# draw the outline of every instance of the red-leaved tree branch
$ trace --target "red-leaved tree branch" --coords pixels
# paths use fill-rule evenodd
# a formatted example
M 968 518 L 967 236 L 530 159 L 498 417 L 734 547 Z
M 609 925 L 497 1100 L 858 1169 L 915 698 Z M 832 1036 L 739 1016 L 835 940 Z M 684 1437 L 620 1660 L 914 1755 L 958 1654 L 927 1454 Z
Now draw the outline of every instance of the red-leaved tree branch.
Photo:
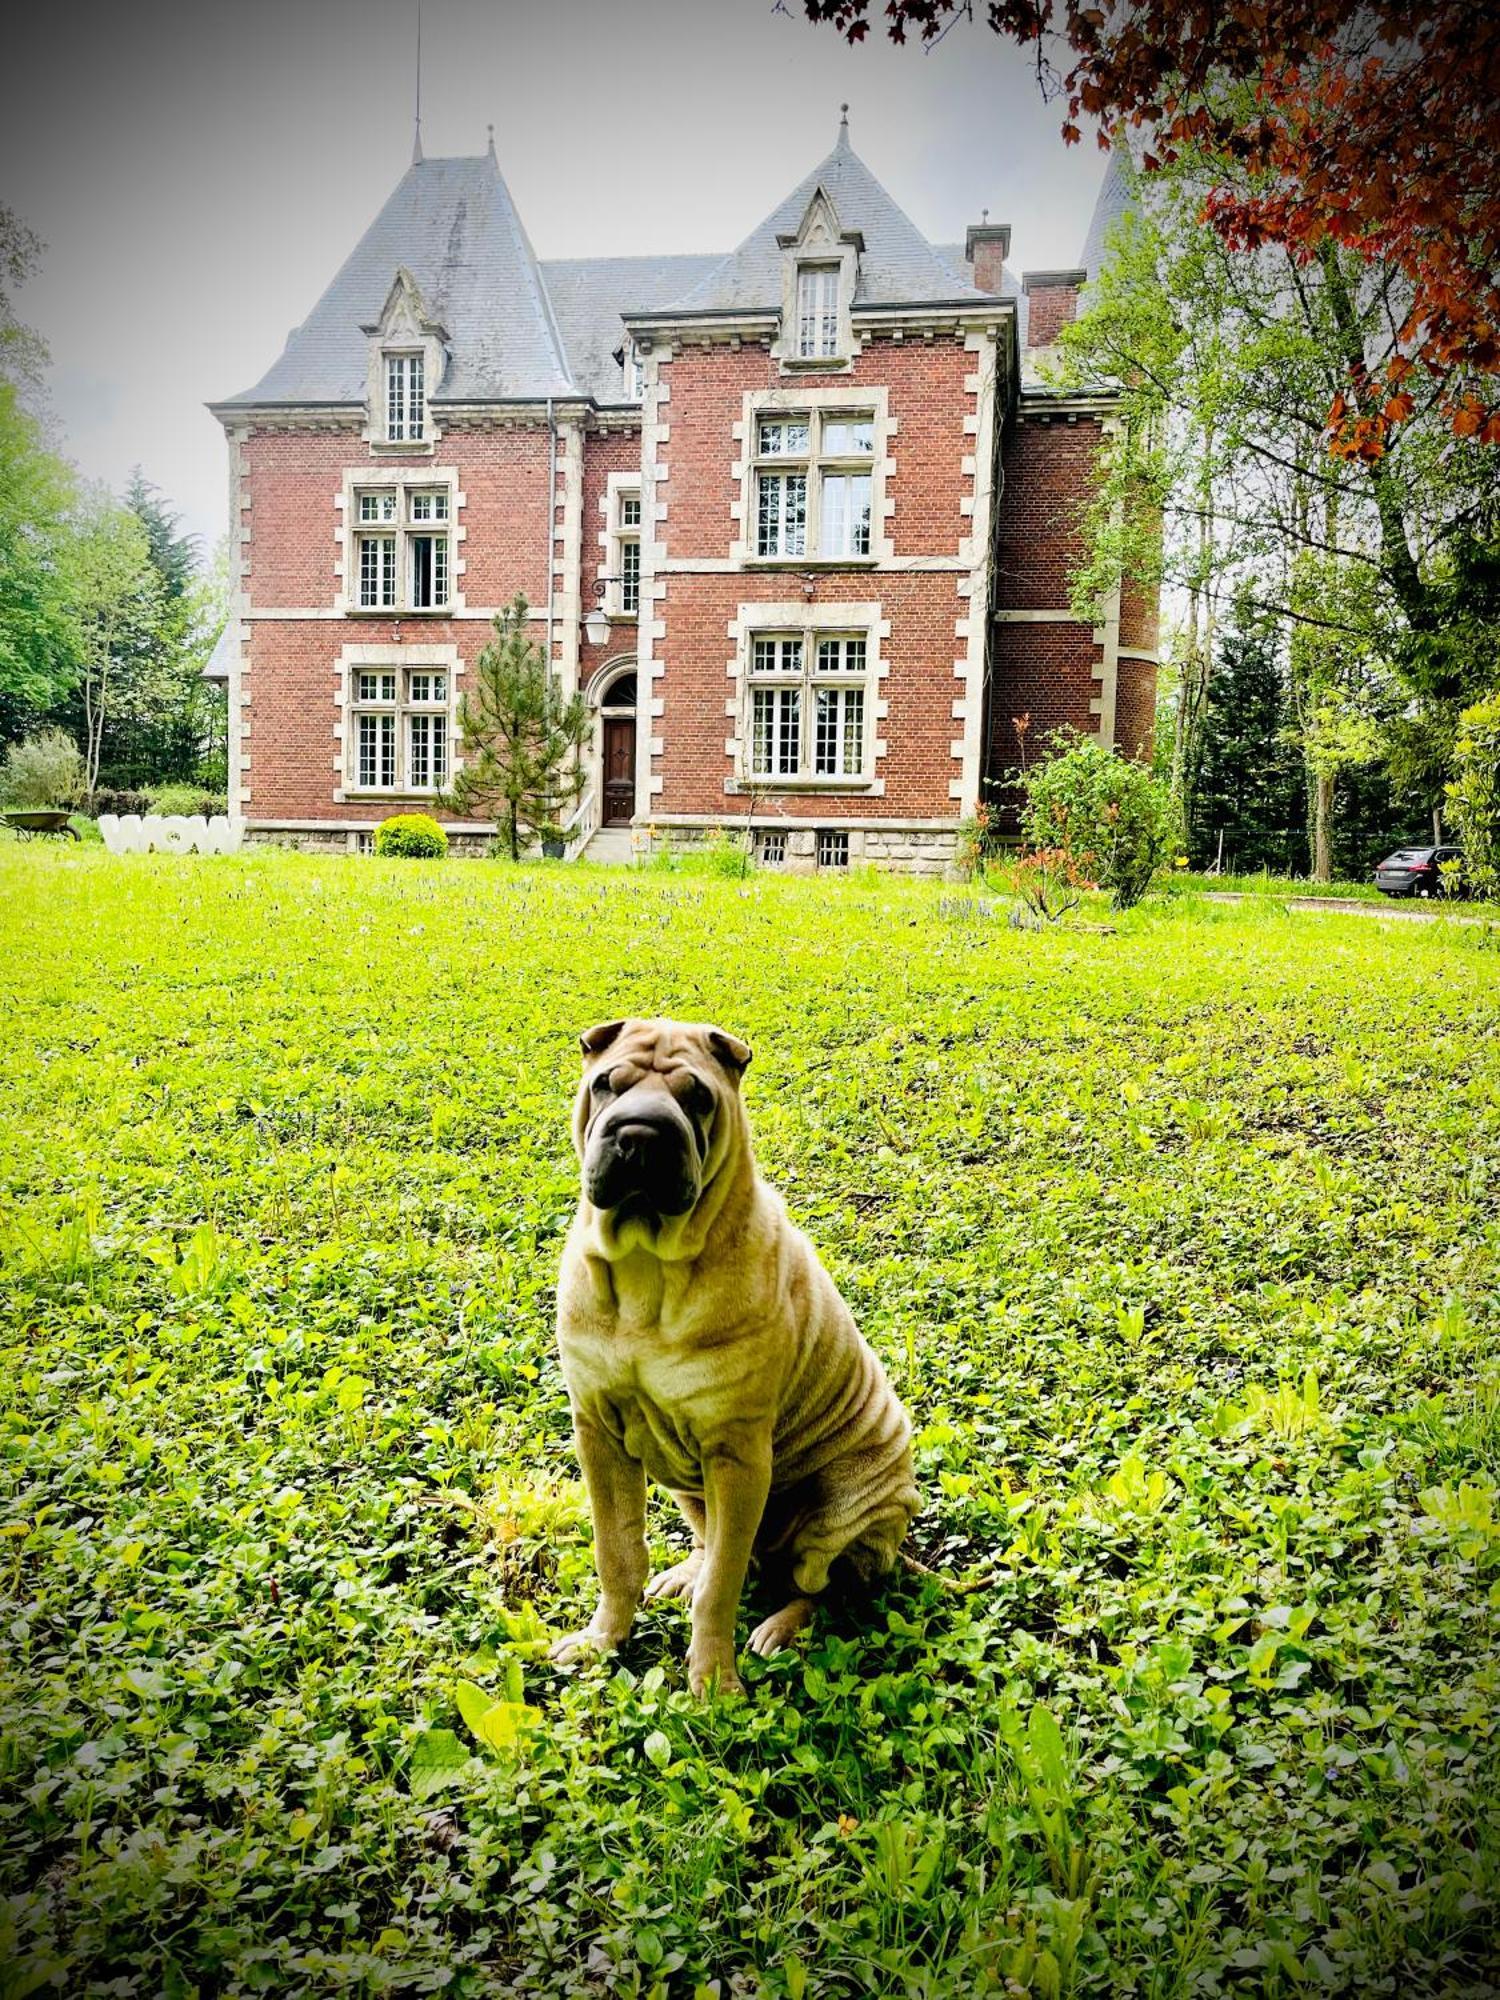
M 989 0 L 983 11 L 992 30 L 1035 50 L 1042 87 L 1066 102 L 1063 137 L 1072 144 L 1091 123 L 1104 143 L 1122 125 L 1141 135 L 1139 149 L 1147 171 L 1187 150 L 1226 163 L 1226 181 L 1205 203 L 1204 216 L 1232 249 L 1275 244 L 1310 262 L 1331 242 L 1399 271 L 1407 289 L 1395 340 L 1378 359 L 1350 353 L 1347 384 L 1328 410 L 1329 447 L 1340 456 L 1379 459 L 1392 430 L 1417 413 L 1413 378 L 1424 373 L 1456 434 L 1500 445 L 1500 13 L 1490 0 L 1424 0 L 1356 6 L 1349 0 L 1121 0 L 1107 7 L 1084 0 Z M 932 41 L 975 10 L 974 0 L 887 0 L 882 16 L 891 39 Z M 803 0 L 808 14 L 858 41 L 871 30 L 871 0 Z

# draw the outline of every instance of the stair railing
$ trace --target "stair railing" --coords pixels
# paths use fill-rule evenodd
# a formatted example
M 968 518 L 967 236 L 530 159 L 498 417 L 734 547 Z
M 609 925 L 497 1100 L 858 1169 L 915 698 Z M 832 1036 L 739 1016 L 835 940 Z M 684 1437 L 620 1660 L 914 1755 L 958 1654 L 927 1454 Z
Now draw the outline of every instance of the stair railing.
M 564 858 L 571 861 L 579 857 L 597 829 L 597 801 L 593 788 L 587 788 L 573 813 L 564 825 Z

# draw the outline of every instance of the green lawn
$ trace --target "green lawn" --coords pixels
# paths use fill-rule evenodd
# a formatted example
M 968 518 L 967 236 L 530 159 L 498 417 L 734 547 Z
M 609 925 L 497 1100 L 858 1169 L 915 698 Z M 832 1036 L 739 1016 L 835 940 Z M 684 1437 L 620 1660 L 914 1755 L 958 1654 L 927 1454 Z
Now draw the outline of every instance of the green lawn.
M 0 852 L 0 1312 L 4 1326 L 0 1858 L 8 1904 L 0 1992 L 789 1995 L 1488 1993 L 1498 1989 L 1500 1545 L 1500 930 L 1188 903 L 1146 906 L 1111 935 L 1022 933 L 960 891 L 914 886 L 278 858 L 171 860 L 9 846 Z M 927 1508 L 915 1546 L 933 1568 L 997 1580 L 965 1598 L 913 1577 L 817 1626 L 806 1652 L 746 1666 L 748 1701 L 700 1708 L 683 1689 L 684 1612 L 654 1608 L 618 1661 L 563 1679 L 541 1657 L 588 1599 L 592 1560 L 550 1329 L 551 1285 L 575 1182 L 566 1124 L 581 1025 L 630 1010 L 716 1018 L 756 1046 L 746 1088 L 763 1164 L 816 1242 L 914 1414 Z

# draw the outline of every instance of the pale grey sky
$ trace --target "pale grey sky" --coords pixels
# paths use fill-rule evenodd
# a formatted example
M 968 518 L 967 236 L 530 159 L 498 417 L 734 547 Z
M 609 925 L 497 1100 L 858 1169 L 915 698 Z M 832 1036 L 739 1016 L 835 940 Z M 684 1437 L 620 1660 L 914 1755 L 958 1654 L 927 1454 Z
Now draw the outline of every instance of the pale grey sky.
M 34 10 L 8 34 L 9 75 L 0 130 L 0 194 L 49 244 L 40 276 L 20 294 L 21 315 L 52 347 L 51 399 L 64 447 L 85 474 L 119 487 L 137 462 L 210 547 L 226 524 L 223 435 L 203 404 L 252 385 L 269 366 L 406 168 L 411 142 L 416 0 L 135 0 L 129 8 L 94 4 Z M 986 206 L 993 221 L 1010 221 L 1018 270 L 1075 262 L 1105 166 L 1092 141 L 1065 149 L 1057 104 L 1043 104 L 1026 55 L 978 26 L 960 23 L 931 54 L 874 36 L 858 49 L 806 21 L 795 0 L 637 0 L 423 0 L 423 138 L 427 155 L 481 153 L 493 120 L 499 161 L 540 257 L 731 249 L 833 145 L 844 99 L 856 150 L 931 239 L 953 242 Z

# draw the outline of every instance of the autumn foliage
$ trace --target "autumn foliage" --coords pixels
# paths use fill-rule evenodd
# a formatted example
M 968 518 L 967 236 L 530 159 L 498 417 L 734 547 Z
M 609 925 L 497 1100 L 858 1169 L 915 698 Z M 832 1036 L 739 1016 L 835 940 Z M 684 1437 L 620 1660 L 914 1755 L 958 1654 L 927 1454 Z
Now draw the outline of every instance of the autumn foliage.
M 1398 269 L 1410 289 L 1385 353 L 1350 361 L 1347 384 L 1328 410 L 1329 447 L 1342 456 L 1378 459 L 1393 428 L 1436 405 L 1459 436 L 1500 445 L 1500 13 L 1485 0 L 1386 0 L 1372 6 L 1332 0 L 1136 0 L 1105 8 L 1090 0 L 987 0 L 989 27 L 1035 50 L 1039 79 L 1066 103 L 1064 138 L 1073 143 L 1093 123 L 1103 144 L 1121 126 L 1138 133 L 1147 170 L 1190 148 L 1234 169 L 1205 205 L 1205 218 L 1235 250 L 1274 244 L 1308 262 L 1333 242 Z M 891 38 L 933 40 L 973 9 L 971 0 L 889 0 L 883 11 Z M 804 0 L 807 12 L 857 40 L 869 33 L 871 0 Z

